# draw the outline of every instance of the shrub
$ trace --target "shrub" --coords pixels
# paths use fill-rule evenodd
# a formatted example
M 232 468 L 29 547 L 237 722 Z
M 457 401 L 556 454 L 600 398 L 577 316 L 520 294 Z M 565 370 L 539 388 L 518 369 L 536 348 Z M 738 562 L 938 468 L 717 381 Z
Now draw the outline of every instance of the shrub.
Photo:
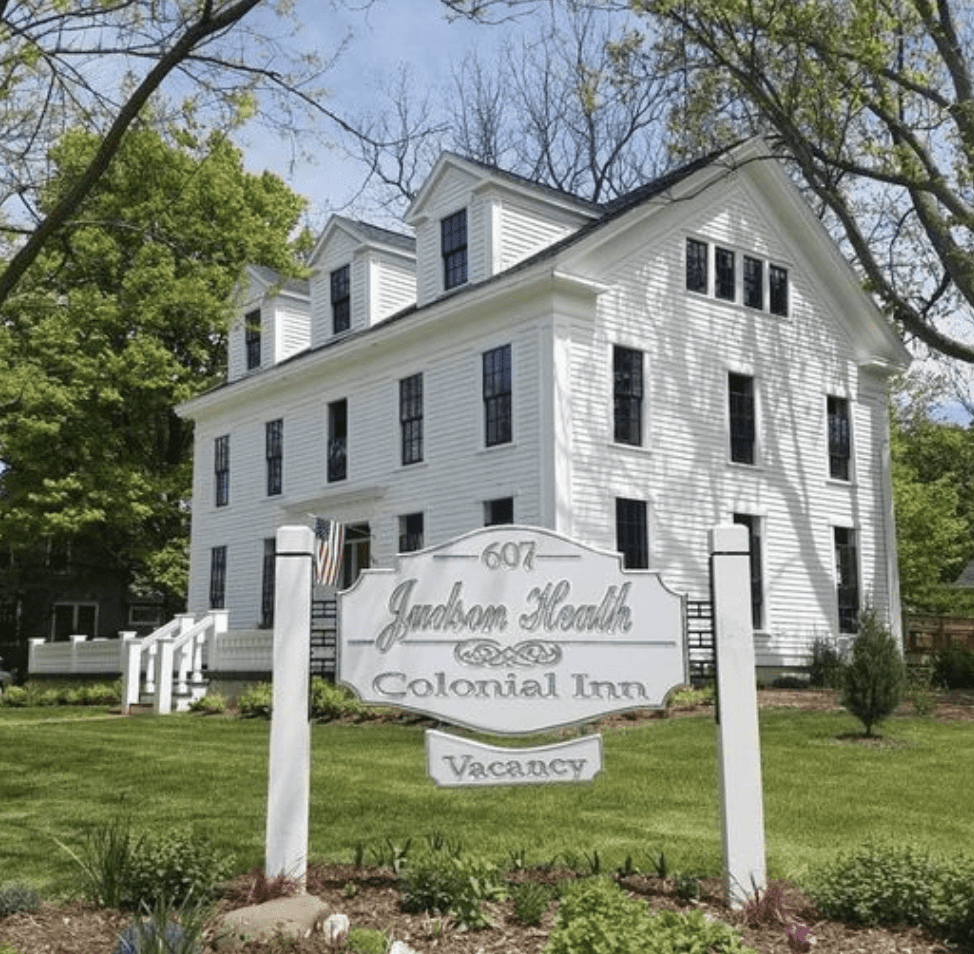
M 173 833 L 144 838 L 130 863 L 124 899 L 126 906 L 136 909 L 163 903 L 184 905 L 191 899 L 201 902 L 212 899 L 220 882 L 231 874 L 233 866 L 232 856 L 218 852 L 203 835 L 184 829 Z
M 40 898 L 35 890 L 25 885 L 18 883 L 7 883 L 0 887 L 0 919 L 19 912 L 34 912 L 40 907 Z
M 227 704 L 227 699 L 220 693 L 215 691 L 209 692 L 192 702 L 189 707 L 190 711 L 206 715 L 222 714 L 226 710 Z
M 160 902 L 148 908 L 121 935 L 114 954 L 200 954 L 203 948 L 202 940 L 210 909 L 196 903 L 188 903 L 177 909 L 166 902 Z
M 824 916 L 854 924 L 894 926 L 904 924 L 925 926 L 967 945 L 974 939 L 974 858 L 960 857 L 948 862 L 934 858 L 929 852 L 916 846 L 867 843 L 845 854 L 812 874 L 807 886 L 808 893 Z
M 29 690 L 24 686 L 15 686 L 11 685 L 6 688 L 0 696 L 0 706 L 15 707 L 25 707 L 31 704 L 31 698 Z
M 809 683 L 810 687 L 836 689 L 841 688 L 843 664 L 842 654 L 834 640 L 819 637 L 814 640 L 812 646 L 812 654 L 809 669 Z
M 881 622 L 874 611 L 868 607 L 860 613 L 859 632 L 852 647 L 850 660 L 843 673 L 842 704 L 863 723 L 866 735 L 870 736 L 874 726 L 892 714 L 902 699 L 905 683 L 905 666 L 897 644 L 888 627 Z
M 969 689 L 974 688 L 974 650 L 959 646 L 952 646 L 935 653 L 933 668 L 933 681 L 935 685 L 950 689 Z
M 739 934 L 727 924 L 709 920 L 700 910 L 682 914 L 665 910 L 651 917 L 645 904 L 628 898 L 618 885 L 606 878 L 595 878 L 578 882 L 568 888 L 562 900 L 545 954 L 685 954 L 689 952 L 706 952 L 710 954 L 755 954 L 748 948 L 744 947 Z
M 110 823 L 97 826 L 89 833 L 79 854 L 60 842 L 56 842 L 78 863 L 82 873 L 82 892 L 87 899 L 102 907 L 121 908 L 126 903 L 130 870 L 133 859 L 140 849 L 143 840 L 133 835 L 129 821 L 123 819 L 117 819 Z
M 238 697 L 238 707 L 241 716 L 251 718 L 257 717 L 270 718 L 272 710 L 273 695 L 271 683 L 259 683 L 249 687 Z
M 402 908 L 408 912 L 425 912 L 451 916 L 461 930 L 488 928 L 491 922 L 481 905 L 483 901 L 501 899 L 507 895 L 497 867 L 485 859 L 472 856 L 459 857 L 443 852 L 434 852 L 426 855 L 414 865 L 409 865 L 402 877 Z
M 552 886 L 529 880 L 510 888 L 510 894 L 513 904 L 515 917 L 518 922 L 527 926 L 538 926 L 553 901 L 555 892 Z
M 351 715 L 359 715 L 366 709 L 361 702 L 347 690 L 319 677 L 314 677 L 311 682 L 311 712 L 312 718 L 322 721 L 327 721 Z
M 384 932 L 375 929 L 357 928 L 351 928 L 346 943 L 347 949 L 354 954 L 386 954 L 388 947 L 388 940 Z

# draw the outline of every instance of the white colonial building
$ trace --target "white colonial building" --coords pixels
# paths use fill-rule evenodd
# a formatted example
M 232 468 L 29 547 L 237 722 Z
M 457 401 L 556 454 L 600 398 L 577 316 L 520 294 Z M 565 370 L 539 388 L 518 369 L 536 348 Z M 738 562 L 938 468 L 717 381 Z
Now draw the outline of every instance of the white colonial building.
M 715 159 L 694 163 L 607 205 L 597 205 L 454 155 L 443 154 L 404 217 L 414 238 L 334 216 L 316 245 L 310 283 L 281 282 L 268 270 L 250 268 L 240 321 L 231 333 L 228 382 L 180 407 L 196 431 L 189 610 L 228 609 L 230 634 L 267 644 L 273 609 L 273 543 L 277 527 L 331 517 L 347 526 L 345 583 L 366 565 L 390 565 L 398 553 L 436 544 L 485 524 L 512 522 L 549 528 L 602 549 L 621 551 L 627 566 L 657 569 L 669 587 L 702 599 L 708 594 L 707 530 L 719 522 L 746 524 L 752 543 L 752 604 L 757 662 L 762 668 L 802 665 L 814 638 L 851 632 L 866 600 L 900 628 L 887 421 L 887 380 L 909 362 L 906 351 L 808 206 L 761 142 L 753 141 Z

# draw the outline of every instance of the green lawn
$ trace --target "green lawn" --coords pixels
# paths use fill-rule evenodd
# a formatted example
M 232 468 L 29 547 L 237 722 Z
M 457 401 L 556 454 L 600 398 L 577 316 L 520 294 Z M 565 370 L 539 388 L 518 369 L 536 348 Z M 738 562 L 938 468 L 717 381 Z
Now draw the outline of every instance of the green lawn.
M 605 771 L 592 785 L 470 790 L 437 789 L 426 776 L 422 729 L 387 725 L 321 725 L 314 728 L 310 853 L 313 859 L 349 861 L 357 844 L 420 842 L 434 829 L 500 861 L 516 850 L 538 864 L 568 850 L 581 858 L 597 850 L 604 865 L 615 866 L 629 854 L 643 868 L 661 850 L 675 869 L 716 875 L 721 868 L 713 720 L 705 716 L 665 720 L 604 733 Z M 208 833 L 215 846 L 235 852 L 241 871 L 263 860 L 269 723 L 189 716 L 95 719 L 79 710 L 0 710 L 0 881 L 27 880 L 49 896 L 73 890 L 72 864 L 54 839 L 77 847 L 95 825 L 127 815 L 138 830 L 159 832 L 186 826 Z M 760 715 L 769 875 L 791 877 L 870 836 L 917 841 L 946 856 L 974 843 L 974 804 L 967 796 L 974 759 L 974 723 L 947 724 L 917 719 L 895 719 L 880 727 L 888 745 L 868 749 L 839 739 L 859 726 L 852 717 L 838 714 L 766 710 Z

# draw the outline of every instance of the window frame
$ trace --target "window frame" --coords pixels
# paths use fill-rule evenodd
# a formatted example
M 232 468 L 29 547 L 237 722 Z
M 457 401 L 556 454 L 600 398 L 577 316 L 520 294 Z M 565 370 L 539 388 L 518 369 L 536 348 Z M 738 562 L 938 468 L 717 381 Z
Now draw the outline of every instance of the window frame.
M 482 352 L 482 382 L 484 417 L 484 430 L 485 448 L 513 443 L 513 368 L 512 347 L 510 343 Z
M 768 262 L 768 312 L 774 315 L 787 318 L 789 314 L 789 271 L 787 267 Z
M 214 437 L 214 506 L 220 508 L 228 506 L 230 493 L 230 434 Z
M 514 524 L 514 497 L 510 496 L 483 501 L 484 513 L 484 527 L 510 525 Z
M 283 417 L 265 423 L 266 490 L 267 496 L 280 496 L 283 492 Z
M 709 291 L 709 243 L 687 236 L 685 250 L 685 290 L 700 294 L 707 295 Z
M 424 458 L 424 409 L 423 374 L 419 372 L 399 380 L 400 455 L 401 465 L 406 466 L 422 462 Z
M 622 555 L 623 569 L 649 569 L 648 505 L 646 501 L 633 498 L 615 497 L 615 520 L 616 550 Z
M 400 515 L 398 519 L 398 553 L 404 553 L 415 552 L 423 549 L 424 545 L 425 526 L 424 513 L 421 511 Z
M 745 512 L 734 512 L 732 516 L 732 523 L 747 527 L 749 544 L 750 601 L 751 609 L 752 628 L 758 632 L 766 627 L 766 613 L 764 592 L 762 516 Z
M 643 447 L 644 351 L 620 345 L 613 345 L 613 441 L 618 444 L 637 447 Z
M 274 621 L 276 575 L 276 537 L 269 537 L 263 539 L 260 616 L 259 629 L 273 629 Z
M 445 291 L 464 285 L 468 280 L 468 233 L 467 210 L 465 206 L 440 220 L 440 231 L 441 253 L 443 265 L 443 286 Z
M 227 548 L 225 544 L 211 547 L 210 573 L 209 584 L 209 609 L 225 609 L 226 599 L 227 569 Z
M 736 302 L 736 255 L 735 251 L 722 246 L 714 245 L 714 298 L 723 301 Z
M 351 322 L 351 285 L 350 264 L 345 264 L 330 272 L 330 298 L 333 334 L 339 334 L 350 329 Z
M 328 436 L 326 450 L 326 474 L 328 483 L 339 482 L 347 479 L 348 463 L 347 443 L 348 439 L 348 401 L 346 397 L 328 403 Z
M 261 346 L 261 313 L 258 309 L 248 312 L 244 317 L 244 333 L 245 363 L 247 371 L 259 369 L 262 361 Z
M 753 310 L 764 311 L 764 287 L 765 261 L 755 256 L 744 254 L 743 259 L 743 302 L 746 307 Z
M 758 457 L 756 381 L 754 376 L 728 370 L 727 383 L 729 438 L 729 458 L 732 463 L 756 467 Z M 744 390 L 735 389 L 735 382 L 748 384 Z
M 858 623 L 861 610 L 861 576 L 859 564 L 859 535 L 856 527 L 840 526 L 833 526 L 833 548 L 835 564 L 836 607 L 839 633 L 843 635 L 852 635 L 858 633 Z
M 848 483 L 852 481 L 853 471 L 851 403 L 848 398 L 829 393 L 826 397 L 826 423 L 829 479 Z

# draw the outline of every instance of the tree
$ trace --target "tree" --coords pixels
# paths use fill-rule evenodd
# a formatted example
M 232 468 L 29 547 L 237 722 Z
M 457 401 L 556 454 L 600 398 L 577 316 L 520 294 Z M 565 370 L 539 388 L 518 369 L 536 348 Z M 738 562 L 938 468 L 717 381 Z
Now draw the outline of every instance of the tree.
M 859 630 L 851 649 L 850 660 L 843 670 L 842 705 L 862 722 L 867 736 L 871 736 L 873 727 L 893 713 L 902 699 L 905 686 L 905 666 L 900 650 L 888 627 L 884 625 L 871 608 L 867 607 L 860 613 Z
M 293 275 L 296 268 L 294 232 L 304 203 L 273 175 L 245 173 L 239 151 L 218 133 L 200 141 L 184 131 L 167 136 L 149 129 L 130 130 L 115 159 L 71 220 L 42 250 L 6 307 L 0 331 L 0 536 L 14 548 L 30 548 L 37 540 L 82 538 L 97 541 L 104 567 L 121 568 L 132 580 L 176 594 L 184 593 L 193 429 L 173 412 L 175 405 L 222 380 L 233 289 L 247 263 L 260 263 Z M 52 178 L 40 201 L 42 210 L 58 206 L 102 145 L 99 135 L 80 131 L 67 134 L 52 152 Z
M 323 106 L 315 85 L 324 68 L 318 57 L 292 54 L 286 42 L 275 37 L 263 11 L 274 9 L 283 15 L 289 5 L 285 0 L 92 0 L 75 4 L 53 0 L 0 0 L 0 235 L 7 248 L 0 247 L 0 309 L 51 238 L 72 218 L 117 154 L 127 134 L 151 105 L 157 122 L 167 109 L 184 122 L 190 117 L 223 128 L 252 115 L 269 95 L 275 99 L 265 115 L 278 115 L 280 124 L 288 124 L 298 104 L 341 124 L 341 120 Z M 86 165 L 75 170 L 70 187 L 59 190 L 55 201 L 38 202 L 49 168 L 47 152 L 69 129 L 81 127 L 98 134 L 97 147 L 86 154 Z M 168 104 L 160 98 L 165 89 L 179 96 Z
M 625 29 L 623 20 L 584 0 L 563 0 L 561 5 L 545 5 L 531 21 L 533 29 L 503 44 L 495 58 L 488 61 L 475 53 L 455 69 L 450 86 L 438 96 L 414 91 L 408 73 L 400 72 L 391 86 L 391 106 L 360 125 L 360 153 L 386 205 L 410 198 L 444 147 L 595 202 L 605 202 L 629 191 L 661 173 L 667 156 L 662 140 L 673 79 L 649 56 L 635 56 L 641 38 Z
M 904 334 L 939 355 L 974 364 L 974 23 L 966 0 L 804 0 L 800 4 L 769 0 L 634 0 L 631 7 L 644 18 L 647 52 L 685 79 L 673 98 L 670 131 L 675 148 L 685 156 L 756 133 L 765 134 L 790 163 L 859 268 L 867 286 Z M 483 20 L 533 12 L 537 0 L 440 0 L 453 14 Z M 623 75 L 629 75 L 631 36 L 621 43 Z

